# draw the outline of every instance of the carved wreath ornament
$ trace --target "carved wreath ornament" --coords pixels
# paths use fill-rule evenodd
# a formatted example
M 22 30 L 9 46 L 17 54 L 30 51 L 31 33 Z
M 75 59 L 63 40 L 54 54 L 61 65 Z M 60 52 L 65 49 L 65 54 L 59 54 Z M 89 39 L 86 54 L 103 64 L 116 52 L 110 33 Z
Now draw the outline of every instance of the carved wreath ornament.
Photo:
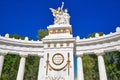
M 64 61 L 64 56 L 62 54 L 58 53 L 57 52 L 54 56 L 53 54 L 52 61 L 55 65 L 61 65 Z
M 58 71 L 62 71 L 60 70 L 66 71 L 68 68 L 68 76 L 70 72 L 70 66 L 71 68 L 70 63 L 70 54 L 68 52 L 68 58 L 67 62 L 63 67 L 59 68 L 53 67 L 49 62 L 49 53 L 47 53 L 47 57 L 46 66 L 46 75 L 48 75 L 48 70 L 53 71 L 51 70 Z M 57 53 L 53 55 L 52 60 L 53 64 L 57 65 L 57 66 L 61 65 L 64 61 L 64 57 L 61 53 Z

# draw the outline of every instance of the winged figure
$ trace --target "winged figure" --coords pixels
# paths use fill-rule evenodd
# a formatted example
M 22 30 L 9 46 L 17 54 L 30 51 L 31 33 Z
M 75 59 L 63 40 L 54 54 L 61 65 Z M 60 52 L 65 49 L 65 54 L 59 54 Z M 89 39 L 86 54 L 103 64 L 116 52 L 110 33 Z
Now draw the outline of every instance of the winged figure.
M 57 10 L 52 8 L 50 8 L 51 12 L 52 12 L 54 17 L 56 14 L 60 14 L 60 8 L 59 6 Z

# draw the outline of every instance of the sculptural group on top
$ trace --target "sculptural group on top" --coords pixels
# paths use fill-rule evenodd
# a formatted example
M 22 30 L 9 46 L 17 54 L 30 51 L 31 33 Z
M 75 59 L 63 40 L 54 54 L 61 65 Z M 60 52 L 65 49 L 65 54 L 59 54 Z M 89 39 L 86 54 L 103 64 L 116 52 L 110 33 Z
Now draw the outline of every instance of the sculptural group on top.
M 59 8 L 57 9 L 50 8 L 51 12 L 53 13 L 54 19 L 54 24 L 59 24 L 57 25 L 64 24 L 69 24 L 70 20 L 70 17 L 68 13 L 68 10 L 66 9 L 63 10 L 64 4 L 64 2 L 62 2 L 62 6 L 61 7 L 57 7 Z

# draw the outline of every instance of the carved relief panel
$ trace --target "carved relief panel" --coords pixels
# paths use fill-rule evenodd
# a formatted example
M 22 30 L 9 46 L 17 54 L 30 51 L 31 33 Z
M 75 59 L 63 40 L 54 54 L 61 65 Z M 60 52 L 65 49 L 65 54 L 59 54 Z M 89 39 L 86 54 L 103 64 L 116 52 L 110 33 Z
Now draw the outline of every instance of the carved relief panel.
M 72 64 L 73 63 L 71 57 L 72 57 L 70 53 L 66 51 L 63 53 L 60 51 L 51 53 L 52 51 L 48 53 L 46 53 L 45 57 L 46 55 L 45 65 L 44 69 L 45 67 L 45 76 L 46 74 L 45 80 L 69 80 L 68 77 L 73 74 L 71 73 L 70 73 L 73 67 Z

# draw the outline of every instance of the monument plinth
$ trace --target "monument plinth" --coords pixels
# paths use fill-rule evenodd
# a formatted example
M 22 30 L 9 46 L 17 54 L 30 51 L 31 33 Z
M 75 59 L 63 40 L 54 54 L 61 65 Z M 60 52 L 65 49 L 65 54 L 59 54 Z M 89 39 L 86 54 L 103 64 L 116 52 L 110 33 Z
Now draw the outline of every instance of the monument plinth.
M 47 28 L 49 33 L 49 35 L 45 37 L 45 39 L 49 39 L 53 38 L 57 39 L 58 38 L 72 38 L 73 37 L 72 34 L 72 28 L 70 24 L 70 15 L 68 14 L 68 10 L 67 9 L 63 9 L 64 5 L 64 4 L 63 2 L 61 7 L 57 7 L 59 8 L 57 9 L 50 8 L 51 12 L 53 13 L 54 19 L 54 24 L 53 25 L 49 25 Z
M 74 58 L 73 60 L 74 44 L 75 40 L 72 35 L 72 26 L 70 24 L 70 17 L 68 13 L 68 10 L 67 9 L 63 9 L 64 5 L 64 3 L 62 3 L 62 6 L 57 9 L 50 8 L 51 12 L 53 13 L 54 19 L 54 23 L 53 25 L 49 25 L 47 28 L 49 32 L 48 36 L 46 36 L 46 37 L 42 39 L 44 46 L 44 55 L 43 66 L 41 66 L 41 68 L 43 71 L 41 72 L 41 76 L 40 80 L 74 80 L 74 64 L 73 62 Z

